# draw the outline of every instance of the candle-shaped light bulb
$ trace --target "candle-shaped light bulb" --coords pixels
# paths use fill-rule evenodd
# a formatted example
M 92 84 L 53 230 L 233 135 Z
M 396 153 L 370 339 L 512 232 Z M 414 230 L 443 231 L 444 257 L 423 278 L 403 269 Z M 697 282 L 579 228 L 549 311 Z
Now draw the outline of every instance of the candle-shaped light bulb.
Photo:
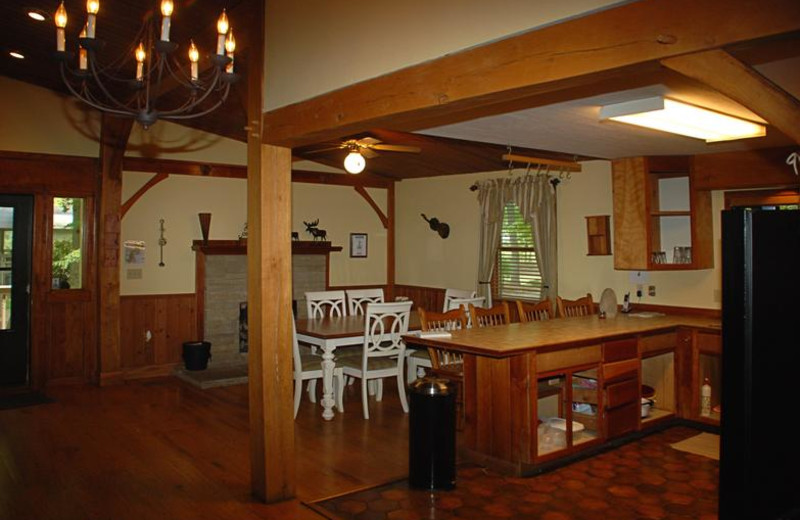
M 232 28 L 230 28 L 228 35 L 225 42 L 226 56 L 230 58 L 230 62 L 226 66 L 226 73 L 234 73 L 234 53 L 236 46 L 235 38 L 234 37 Z
M 79 45 L 79 69 L 82 71 L 86 71 L 88 66 L 88 54 L 87 50 L 83 46 Z M 86 34 L 87 30 L 85 24 L 78 38 L 86 38 Z
M 143 81 L 143 74 L 144 62 L 146 58 L 146 53 L 142 42 L 141 41 L 135 52 L 135 57 L 137 62 L 136 81 Z
M 162 0 L 161 5 L 162 20 L 161 31 L 161 41 L 169 41 L 169 37 L 171 21 L 170 18 L 172 13 L 174 9 L 174 5 L 172 0 Z
M 54 16 L 55 24 L 57 28 L 57 51 L 61 52 L 65 52 L 65 29 L 67 22 L 67 13 L 62 0 Z
M 197 81 L 198 77 L 198 68 L 199 52 L 194 42 L 192 40 L 190 44 L 189 54 L 191 74 L 191 81 Z
M 87 18 L 87 38 L 95 39 L 96 20 L 96 16 L 99 10 L 99 0 L 87 0 L 86 6 L 88 15 Z
M 229 28 L 229 24 L 226 12 L 224 9 L 217 22 L 218 38 L 217 45 L 216 54 L 222 56 L 225 54 L 225 44 L 226 36 L 228 32 Z

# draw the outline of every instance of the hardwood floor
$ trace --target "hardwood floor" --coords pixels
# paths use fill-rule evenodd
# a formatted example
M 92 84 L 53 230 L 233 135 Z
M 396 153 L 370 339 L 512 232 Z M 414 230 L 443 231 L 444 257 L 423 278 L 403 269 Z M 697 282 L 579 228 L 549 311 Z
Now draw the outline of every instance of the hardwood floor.
M 58 387 L 46 392 L 56 403 L 0 411 L 0 520 L 188 519 L 245 520 L 280 518 L 310 519 L 319 517 L 296 501 L 274 505 L 259 504 L 250 497 L 250 485 L 247 394 L 246 385 L 200 390 L 171 378 L 112 387 Z M 382 403 L 371 402 L 371 420 L 362 420 L 357 384 L 349 388 L 345 399 L 346 413 L 327 423 L 320 418 L 321 408 L 310 404 L 305 395 L 296 421 L 297 499 L 310 501 L 405 477 L 407 473 L 407 415 L 402 413 L 395 388 L 387 384 Z

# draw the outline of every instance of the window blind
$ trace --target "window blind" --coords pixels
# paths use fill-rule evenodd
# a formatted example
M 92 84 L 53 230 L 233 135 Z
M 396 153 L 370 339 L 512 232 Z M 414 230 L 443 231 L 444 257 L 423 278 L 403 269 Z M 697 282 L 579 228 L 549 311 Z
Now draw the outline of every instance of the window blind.
M 540 300 L 542 291 L 542 280 L 534 245 L 531 225 L 525 222 L 516 204 L 508 203 L 505 207 L 501 235 L 501 241 L 497 256 L 495 274 L 493 278 L 495 295 L 501 299 L 511 299 Z

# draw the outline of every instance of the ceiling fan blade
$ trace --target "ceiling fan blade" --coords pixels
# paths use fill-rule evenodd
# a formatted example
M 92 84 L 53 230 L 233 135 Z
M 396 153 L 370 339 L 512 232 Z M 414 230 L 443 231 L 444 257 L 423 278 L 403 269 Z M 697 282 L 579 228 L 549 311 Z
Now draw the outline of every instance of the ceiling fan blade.
M 303 152 L 302 155 L 310 155 L 329 152 L 342 149 L 345 146 L 339 145 L 337 146 L 332 146 Z
M 400 152 L 419 153 L 421 152 L 421 148 L 414 146 L 403 145 L 381 144 L 377 144 L 370 147 L 370 148 L 377 150 Z
M 373 147 L 373 146 L 382 142 L 381 140 L 371 137 L 365 137 L 363 138 L 356 141 L 356 142 L 359 146 L 366 147 Z
M 379 154 L 371 149 L 372 148 L 362 147 L 360 150 L 361 155 L 367 159 L 371 159 L 379 156 Z

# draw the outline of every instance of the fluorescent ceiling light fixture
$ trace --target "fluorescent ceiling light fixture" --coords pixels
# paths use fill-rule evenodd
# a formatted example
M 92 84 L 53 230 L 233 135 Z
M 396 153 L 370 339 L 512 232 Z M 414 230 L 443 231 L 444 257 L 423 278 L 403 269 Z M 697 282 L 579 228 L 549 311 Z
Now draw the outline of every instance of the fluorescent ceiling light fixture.
M 703 140 L 707 143 L 766 136 L 766 126 L 760 124 L 692 105 L 661 97 L 643 99 L 601 107 L 600 120 L 612 120 Z
M 14 51 L 9 51 L 9 55 L 14 58 L 19 59 L 25 59 L 25 56 L 22 54 L 18 52 Z

